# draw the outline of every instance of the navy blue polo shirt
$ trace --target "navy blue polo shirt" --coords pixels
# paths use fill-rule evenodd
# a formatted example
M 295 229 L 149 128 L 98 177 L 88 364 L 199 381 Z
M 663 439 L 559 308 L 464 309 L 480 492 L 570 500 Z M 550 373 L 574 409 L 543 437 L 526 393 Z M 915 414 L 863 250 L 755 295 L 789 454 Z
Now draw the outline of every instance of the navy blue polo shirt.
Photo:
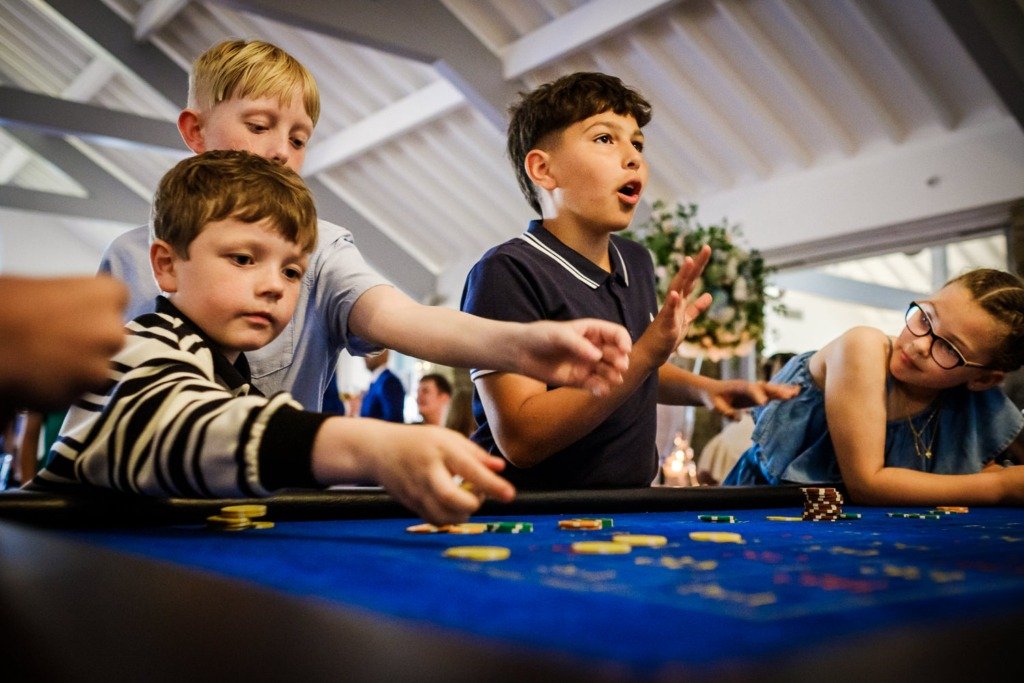
M 610 274 L 557 239 L 537 219 L 524 234 L 488 251 L 468 274 L 460 309 L 485 318 L 521 322 L 599 318 L 623 324 L 635 343 L 658 311 L 652 260 L 648 251 L 635 242 L 613 235 L 608 249 L 612 270 Z M 591 433 L 532 468 L 517 468 L 510 463 L 503 474 L 520 489 L 555 489 L 648 486 L 657 474 L 656 419 L 657 373 L 652 373 L 624 403 Z M 471 438 L 489 453 L 502 454 L 496 445 L 478 393 L 474 392 L 473 411 L 479 427 Z M 471 375 L 475 381 L 490 371 L 474 368 Z

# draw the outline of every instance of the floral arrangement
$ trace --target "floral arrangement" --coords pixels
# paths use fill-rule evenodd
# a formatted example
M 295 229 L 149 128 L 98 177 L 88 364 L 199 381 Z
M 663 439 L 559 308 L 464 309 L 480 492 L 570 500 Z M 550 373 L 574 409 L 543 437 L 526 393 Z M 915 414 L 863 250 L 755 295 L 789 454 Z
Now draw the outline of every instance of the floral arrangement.
M 770 298 L 766 291 L 769 270 L 758 250 L 746 250 L 735 242 L 742 235 L 739 227 L 722 218 L 721 225 L 704 226 L 696 220 L 697 208 L 696 204 L 679 204 L 670 209 L 660 199 L 654 203 L 651 218 L 635 230 L 623 234 L 647 247 L 653 258 L 660 302 L 664 301 L 668 286 L 686 255 L 694 254 L 706 243 L 712 248 L 711 258 L 695 288 L 694 297 L 705 291 L 713 296 L 711 307 L 691 324 L 685 339 L 677 351 L 681 356 L 693 358 L 705 357 L 713 361 L 747 354 L 762 347 L 765 328 L 765 306 Z

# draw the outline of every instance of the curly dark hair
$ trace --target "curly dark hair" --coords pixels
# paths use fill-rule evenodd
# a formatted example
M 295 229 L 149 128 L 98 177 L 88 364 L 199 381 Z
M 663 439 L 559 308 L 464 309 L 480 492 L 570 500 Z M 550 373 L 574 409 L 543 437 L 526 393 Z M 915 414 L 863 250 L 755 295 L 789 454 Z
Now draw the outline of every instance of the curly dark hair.
M 602 73 L 588 72 L 577 72 L 540 86 L 530 93 L 520 93 L 520 100 L 509 109 L 511 119 L 507 135 L 507 151 L 514 168 L 520 188 L 530 205 L 540 214 L 541 210 L 535 187 L 523 167 L 526 156 L 546 135 L 563 130 L 575 123 L 609 110 L 619 115 L 631 115 L 642 129 L 651 119 L 651 106 L 639 93 L 623 84 L 619 78 Z

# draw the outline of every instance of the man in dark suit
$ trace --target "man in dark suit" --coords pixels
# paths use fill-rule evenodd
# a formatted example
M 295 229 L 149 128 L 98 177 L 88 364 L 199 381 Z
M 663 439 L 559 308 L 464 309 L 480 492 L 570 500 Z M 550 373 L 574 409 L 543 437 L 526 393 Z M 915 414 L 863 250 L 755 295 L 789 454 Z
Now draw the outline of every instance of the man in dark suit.
M 360 416 L 376 418 L 399 423 L 404 422 L 404 408 L 405 390 L 397 376 L 386 368 L 389 354 L 387 349 L 374 356 L 367 356 L 364 360 L 366 367 L 371 373 L 371 382 L 361 401 Z

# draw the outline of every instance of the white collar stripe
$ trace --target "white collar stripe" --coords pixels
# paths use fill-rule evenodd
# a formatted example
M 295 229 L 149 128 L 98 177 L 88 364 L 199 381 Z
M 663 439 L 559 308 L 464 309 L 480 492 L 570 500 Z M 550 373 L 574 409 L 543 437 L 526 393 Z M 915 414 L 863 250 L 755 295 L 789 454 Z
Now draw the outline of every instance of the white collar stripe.
M 523 233 L 519 237 L 561 265 L 567 271 L 579 280 L 588 286 L 593 289 L 597 289 L 599 284 L 585 275 L 571 264 L 565 259 L 539 240 L 533 235 L 529 233 Z
M 611 246 L 615 251 L 621 266 L 624 283 L 628 288 L 629 282 L 628 273 L 624 259 L 621 254 L 614 242 L 611 242 Z

